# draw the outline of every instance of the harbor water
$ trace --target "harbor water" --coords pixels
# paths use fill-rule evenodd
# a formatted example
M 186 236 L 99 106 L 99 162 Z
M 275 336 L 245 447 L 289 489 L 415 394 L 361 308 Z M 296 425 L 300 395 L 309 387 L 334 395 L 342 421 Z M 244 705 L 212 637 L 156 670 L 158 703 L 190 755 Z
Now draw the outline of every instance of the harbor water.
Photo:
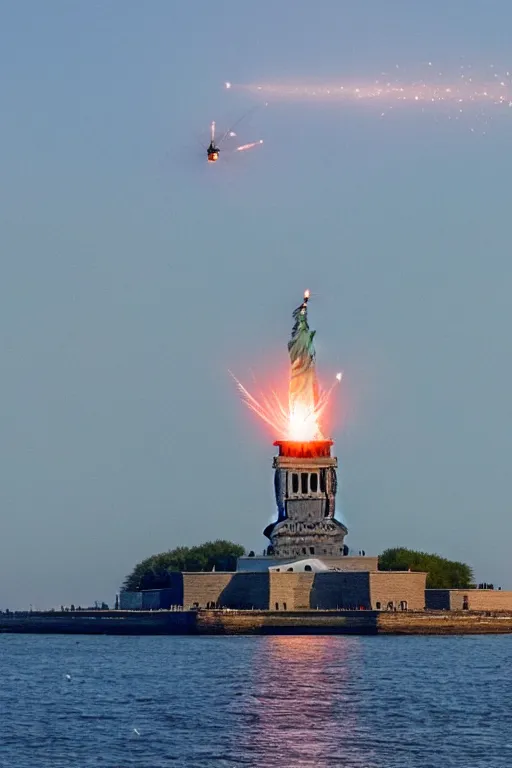
M 363 768 L 506 768 L 512 764 L 512 636 L 421 637 L 289 636 L 247 637 L 151 637 L 0 635 L 2 678 L 0 689 L 0 766 L 7 768 L 138 768 L 240 766 L 296 768 L 341 766 Z

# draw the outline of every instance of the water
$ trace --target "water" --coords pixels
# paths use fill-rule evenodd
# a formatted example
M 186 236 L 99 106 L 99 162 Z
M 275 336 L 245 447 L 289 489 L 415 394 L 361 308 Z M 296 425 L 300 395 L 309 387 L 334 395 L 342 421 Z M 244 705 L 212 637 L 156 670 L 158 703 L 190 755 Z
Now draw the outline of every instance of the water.
M 158 768 L 165 766 L 203 767 L 208 766 L 301 767 L 414 768 L 498 768 L 512 765 L 512 636 L 456 637 L 146 637 L 142 638 L 0 635 L 1 682 L 0 687 L 0 766 L 7 768 L 87 768 L 91 766 Z

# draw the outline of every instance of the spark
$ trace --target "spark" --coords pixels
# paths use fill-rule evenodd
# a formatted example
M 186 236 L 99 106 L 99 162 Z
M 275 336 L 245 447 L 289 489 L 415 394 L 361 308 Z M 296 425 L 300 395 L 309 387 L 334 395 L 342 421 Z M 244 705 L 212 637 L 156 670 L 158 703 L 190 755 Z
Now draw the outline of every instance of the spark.
M 273 388 L 266 394 L 261 391 L 255 396 L 230 372 L 246 405 L 271 427 L 275 435 L 281 439 L 304 442 L 324 439 L 321 426 L 322 418 L 328 406 L 334 388 L 340 384 L 342 377 L 342 372 L 337 373 L 329 389 L 323 389 L 319 386 L 316 374 L 315 355 L 313 340 L 315 333 L 310 331 L 307 314 L 308 302 L 312 293 L 308 289 L 304 291 L 302 304 L 293 311 L 294 324 L 288 347 L 291 365 L 288 386 L 288 402 L 286 406 Z
M 342 371 L 336 374 L 334 383 L 326 390 L 321 391 L 316 406 L 312 407 L 301 403 L 292 410 L 285 406 L 275 390 L 271 389 L 268 396 L 261 390 L 256 397 L 229 371 L 234 380 L 245 404 L 267 424 L 271 427 L 274 433 L 281 439 L 306 441 L 310 440 L 323 439 L 319 423 L 326 410 L 329 403 L 334 389 L 342 380 Z
M 232 86 L 231 82 L 225 82 L 225 87 L 226 89 L 230 89 Z
M 248 150 L 257 146 L 263 144 L 263 140 L 258 141 L 242 145 L 236 148 L 236 151 L 243 151 Z
M 452 76 L 440 72 L 432 71 L 433 63 L 429 60 L 423 77 L 407 79 L 399 65 L 395 65 L 395 72 L 392 76 L 382 71 L 380 77 L 385 79 L 337 82 L 288 82 L 278 81 L 254 84 L 230 84 L 230 88 L 262 95 L 266 98 L 283 101 L 311 101 L 317 103 L 378 103 L 382 107 L 391 109 L 394 103 L 438 106 L 460 104 L 467 106 L 485 106 L 494 107 L 507 106 L 512 100 L 512 73 L 508 70 L 500 74 L 492 64 L 480 78 L 470 65 L 464 65 Z M 470 76 L 465 72 L 472 72 Z

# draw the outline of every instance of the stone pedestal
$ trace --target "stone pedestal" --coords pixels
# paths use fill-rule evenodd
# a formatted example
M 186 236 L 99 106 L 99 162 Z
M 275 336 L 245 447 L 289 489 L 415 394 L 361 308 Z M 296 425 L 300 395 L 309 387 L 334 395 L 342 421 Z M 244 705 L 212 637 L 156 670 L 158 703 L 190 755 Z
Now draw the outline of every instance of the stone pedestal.
M 264 533 L 270 540 L 269 554 L 285 558 L 340 556 L 344 554 L 344 539 L 348 532 L 346 527 L 334 518 L 337 481 L 336 475 L 337 459 L 331 456 L 332 440 L 308 441 L 310 442 L 275 441 L 280 453 L 272 460 L 275 471 L 275 492 L 278 515 L 277 521 L 266 527 Z

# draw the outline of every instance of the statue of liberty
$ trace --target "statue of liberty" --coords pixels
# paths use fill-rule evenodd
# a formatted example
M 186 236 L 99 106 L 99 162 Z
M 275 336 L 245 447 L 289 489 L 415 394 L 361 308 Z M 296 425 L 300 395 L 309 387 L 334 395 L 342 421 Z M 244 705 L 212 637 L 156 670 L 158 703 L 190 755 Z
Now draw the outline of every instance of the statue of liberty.
M 289 409 L 291 429 L 296 433 L 298 439 L 323 439 L 317 420 L 317 407 L 319 403 L 319 390 L 316 377 L 315 362 L 315 352 L 313 340 L 316 332 L 309 329 L 307 314 L 307 305 L 310 293 L 306 291 L 301 305 L 293 312 L 294 324 L 291 337 L 288 346 L 291 364 L 291 370 L 289 388 Z
M 254 396 L 233 376 L 247 406 L 272 428 L 273 432 L 281 439 L 297 442 L 321 441 L 325 440 L 320 427 L 320 421 L 328 405 L 333 388 L 341 381 L 342 373 L 337 373 L 335 382 L 328 390 L 322 390 L 318 384 L 316 376 L 314 343 L 315 331 L 311 331 L 308 324 L 307 309 L 310 293 L 306 290 L 302 304 L 293 311 L 294 324 L 288 346 L 291 366 L 288 393 L 288 408 L 284 405 L 274 390 L 268 397 L 262 392 L 259 400 Z

